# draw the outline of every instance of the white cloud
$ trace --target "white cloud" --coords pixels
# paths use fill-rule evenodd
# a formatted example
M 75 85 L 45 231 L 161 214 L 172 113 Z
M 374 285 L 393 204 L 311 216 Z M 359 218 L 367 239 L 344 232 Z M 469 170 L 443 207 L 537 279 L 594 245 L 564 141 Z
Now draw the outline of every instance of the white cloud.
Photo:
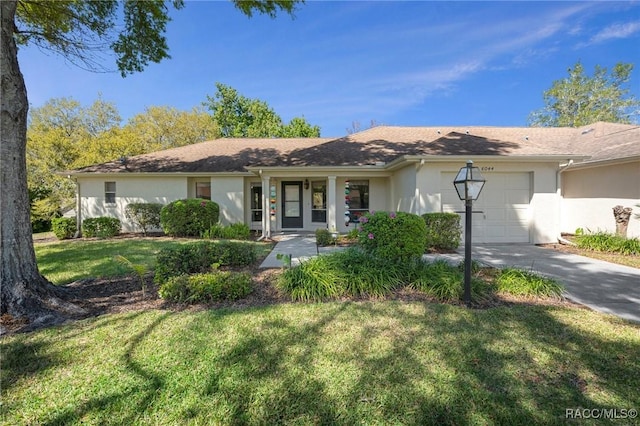
M 618 39 L 627 38 L 631 36 L 640 31 L 640 21 L 634 22 L 613 24 L 605 28 L 595 35 L 590 39 L 589 44 L 595 44 L 604 42 L 613 39 Z

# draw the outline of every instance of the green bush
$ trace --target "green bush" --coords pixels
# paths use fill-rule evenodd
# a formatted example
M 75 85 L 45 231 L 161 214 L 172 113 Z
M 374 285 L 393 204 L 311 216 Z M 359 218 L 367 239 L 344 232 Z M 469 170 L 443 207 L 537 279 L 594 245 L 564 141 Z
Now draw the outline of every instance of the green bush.
M 427 248 L 439 250 L 456 250 L 460 245 L 462 229 L 460 223 L 460 216 L 454 213 L 427 213 L 422 216 L 426 225 L 426 242 Z
M 406 262 L 421 258 L 425 251 L 426 233 L 426 226 L 424 221 L 420 216 L 403 212 L 392 213 L 380 211 L 373 213 L 367 213 L 359 218 L 359 244 L 365 251 L 377 257 L 383 258 L 390 262 Z
M 215 272 L 190 275 L 184 275 L 173 277 L 161 285 L 159 289 L 159 295 L 164 299 L 175 302 L 190 303 L 203 303 L 222 300 L 236 300 L 244 297 L 252 291 L 252 282 L 250 274 L 227 271 L 213 271 Z
M 582 249 L 605 252 L 617 253 L 625 255 L 636 255 L 640 254 L 640 239 L 636 238 L 625 238 L 621 236 L 604 232 L 598 232 L 594 233 L 577 235 L 575 241 L 578 247 Z
M 228 226 L 224 226 L 218 222 L 217 224 L 213 225 L 206 231 L 202 234 L 202 238 L 211 239 L 226 239 L 245 240 L 249 239 L 250 235 L 250 230 L 249 226 L 243 223 L 235 223 Z
M 336 298 L 344 294 L 344 274 L 333 263 L 332 255 L 320 256 L 308 260 L 292 268 L 285 269 L 282 274 L 278 277 L 277 286 L 280 290 L 289 295 L 293 300 L 302 301 L 322 301 L 327 299 Z
M 320 246 L 327 246 L 332 245 L 336 243 L 336 239 L 334 238 L 329 230 L 325 228 L 320 228 L 315 231 L 316 244 Z
M 303 262 L 299 265 L 285 270 L 280 276 L 277 283 L 278 288 L 290 296 L 293 300 L 308 301 L 320 301 L 345 296 L 369 296 L 380 297 L 388 295 L 391 291 L 403 284 L 404 274 L 402 267 L 397 264 L 390 264 L 383 259 L 376 258 L 356 247 L 352 247 L 346 250 L 316 257 Z
M 121 230 L 121 223 L 119 219 L 110 217 L 97 217 L 93 218 L 84 219 L 81 227 L 83 236 L 89 238 L 95 237 L 102 238 L 109 238 L 118 235 Z
M 553 279 L 540 275 L 532 271 L 523 270 L 514 268 L 505 268 L 497 275 L 496 283 L 498 287 L 498 291 L 520 296 L 531 296 L 554 297 L 558 297 L 562 294 L 563 286 Z
M 219 207 L 217 203 L 208 200 L 200 199 L 184 199 L 175 201 L 163 207 L 160 214 L 161 226 L 165 234 L 176 237 L 195 236 L 201 236 L 215 224 L 218 223 L 219 215 Z
M 160 228 L 160 213 L 163 207 L 163 205 L 159 203 L 129 203 L 125 209 L 125 216 L 129 219 L 142 230 L 143 234 L 146 235 L 148 230 L 154 228 Z
M 77 227 L 76 218 L 71 218 L 62 217 L 58 218 L 55 218 L 51 220 L 52 226 L 52 230 L 57 238 L 60 240 L 72 238 L 76 234 Z
M 343 286 L 346 294 L 353 296 L 365 296 L 382 297 L 388 295 L 395 289 L 403 285 L 405 276 L 403 267 L 396 263 L 389 263 L 385 259 L 374 257 L 363 251 L 355 247 L 346 250 L 333 253 L 331 255 L 334 267 L 344 274 Z
M 173 277 L 186 274 L 208 272 L 213 264 L 224 266 L 246 266 L 256 262 L 257 254 L 254 243 L 224 241 L 202 241 L 163 249 L 157 254 L 154 280 L 158 285 Z
M 425 293 L 440 301 L 457 301 L 462 300 L 464 293 L 464 275 L 463 268 L 449 264 L 446 260 L 438 260 L 433 262 L 419 261 L 412 264 L 409 274 L 409 286 Z M 478 301 L 484 298 L 489 292 L 490 288 L 481 280 L 472 276 L 471 283 L 471 295 L 473 300 Z

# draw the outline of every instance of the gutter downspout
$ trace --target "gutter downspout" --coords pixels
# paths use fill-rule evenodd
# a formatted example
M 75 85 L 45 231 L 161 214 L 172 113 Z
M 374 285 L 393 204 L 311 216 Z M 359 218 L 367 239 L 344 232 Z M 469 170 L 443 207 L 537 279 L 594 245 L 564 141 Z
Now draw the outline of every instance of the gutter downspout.
M 558 219 L 559 229 L 562 222 L 563 212 L 563 204 L 564 197 L 563 199 L 562 183 L 561 174 L 571 167 L 574 163 L 574 159 L 570 159 L 567 164 L 560 164 L 558 171 L 556 173 L 556 179 L 557 193 L 559 197 L 559 203 L 558 213 L 559 215 Z M 559 231 L 557 237 L 558 241 L 566 244 L 560 233 Z
M 68 176 L 74 183 L 76 188 L 76 201 L 75 205 L 76 215 L 76 231 L 73 238 L 78 238 L 82 237 L 81 227 L 82 219 L 81 207 L 82 207 L 81 201 L 80 184 L 76 177 Z

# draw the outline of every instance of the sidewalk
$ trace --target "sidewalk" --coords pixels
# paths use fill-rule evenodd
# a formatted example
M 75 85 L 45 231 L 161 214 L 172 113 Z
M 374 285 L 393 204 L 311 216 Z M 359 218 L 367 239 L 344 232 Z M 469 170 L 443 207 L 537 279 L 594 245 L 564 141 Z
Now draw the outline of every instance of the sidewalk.
M 275 247 L 269 255 L 264 260 L 260 266 L 262 268 L 279 268 L 283 266 L 283 261 L 277 258 L 277 254 L 291 255 L 291 265 L 295 266 L 304 261 L 319 254 L 326 253 L 341 249 L 341 247 L 327 246 L 329 247 L 317 247 L 315 234 L 286 234 L 273 236 L 278 242 Z

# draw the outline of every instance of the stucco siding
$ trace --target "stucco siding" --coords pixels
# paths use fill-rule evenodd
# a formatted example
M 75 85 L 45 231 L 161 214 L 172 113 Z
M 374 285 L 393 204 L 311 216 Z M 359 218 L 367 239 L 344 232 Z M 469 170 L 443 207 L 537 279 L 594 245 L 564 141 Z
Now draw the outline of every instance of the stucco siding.
M 420 210 L 420 201 L 419 192 L 416 183 L 416 168 L 414 164 L 412 164 L 395 172 L 391 179 L 392 197 L 393 206 L 392 210 L 419 214 Z
M 640 161 L 574 170 L 569 169 L 561 175 L 562 179 L 563 198 L 562 205 L 562 231 L 572 233 L 578 228 L 594 231 L 615 232 L 616 227 L 612 209 L 617 205 L 633 208 L 635 214 L 640 214 L 640 208 L 636 206 L 640 203 Z M 628 237 L 640 237 L 640 221 L 633 216 L 629 222 Z
M 128 204 L 145 202 L 167 204 L 178 199 L 186 198 L 187 192 L 187 178 L 175 177 L 129 177 L 125 178 L 111 177 L 87 178 L 78 178 L 78 183 L 81 200 L 80 221 L 87 218 L 104 216 L 117 218 L 121 221 L 123 232 L 138 231 L 125 216 L 125 209 Z M 116 182 L 116 195 L 114 204 L 105 203 L 105 182 Z
M 220 212 L 220 221 L 224 226 L 232 223 L 244 223 L 245 219 L 244 198 L 244 177 L 213 177 L 211 180 L 211 200 L 219 204 Z

